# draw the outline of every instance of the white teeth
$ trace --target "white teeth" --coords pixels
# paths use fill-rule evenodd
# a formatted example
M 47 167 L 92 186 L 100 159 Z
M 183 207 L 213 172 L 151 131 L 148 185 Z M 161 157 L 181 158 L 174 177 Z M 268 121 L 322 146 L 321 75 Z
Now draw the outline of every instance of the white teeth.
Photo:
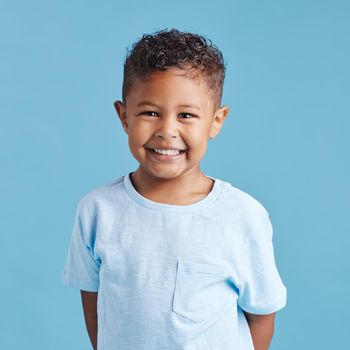
M 161 154 L 172 155 L 174 156 L 179 154 L 181 152 L 178 150 L 166 150 L 156 149 L 155 147 L 154 151 Z

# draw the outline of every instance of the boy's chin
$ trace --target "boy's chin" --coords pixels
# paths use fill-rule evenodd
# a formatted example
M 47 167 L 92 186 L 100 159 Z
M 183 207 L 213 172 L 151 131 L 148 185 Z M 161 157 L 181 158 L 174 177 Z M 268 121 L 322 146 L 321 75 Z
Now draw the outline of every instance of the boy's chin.
M 157 179 L 158 180 L 170 180 L 174 179 L 179 178 L 184 174 L 184 171 L 179 169 L 180 170 L 172 169 L 161 169 L 160 167 L 158 168 L 151 168 L 147 166 L 146 169 L 144 166 L 144 171 L 145 171 L 151 175 L 152 177 Z

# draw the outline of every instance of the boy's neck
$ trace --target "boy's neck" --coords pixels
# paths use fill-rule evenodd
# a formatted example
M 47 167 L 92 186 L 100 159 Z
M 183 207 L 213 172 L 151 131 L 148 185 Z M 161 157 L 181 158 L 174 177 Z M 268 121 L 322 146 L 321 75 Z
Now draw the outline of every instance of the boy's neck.
M 139 167 L 136 171 L 131 174 L 130 179 L 137 192 L 147 199 L 160 203 L 174 205 L 189 205 L 199 201 L 207 196 L 212 189 L 215 181 L 204 175 L 202 171 L 198 169 L 182 177 L 171 179 L 161 179 L 151 176 L 145 172 Z

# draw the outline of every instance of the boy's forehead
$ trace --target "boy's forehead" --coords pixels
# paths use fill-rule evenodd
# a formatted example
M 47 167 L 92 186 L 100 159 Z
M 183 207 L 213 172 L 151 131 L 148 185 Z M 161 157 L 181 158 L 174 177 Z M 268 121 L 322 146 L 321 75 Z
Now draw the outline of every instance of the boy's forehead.
M 134 77 L 127 101 L 139 103 L 139 100 L 176 100 L 185 104 L 192 104 L 203 105 L 203 108 L 208 107 L 205 105 L 212 103 L 207 83 L 201 75 L 190 71 L 177 68 L 171 68 L 165 71 L 156 71 L 144 78 Z

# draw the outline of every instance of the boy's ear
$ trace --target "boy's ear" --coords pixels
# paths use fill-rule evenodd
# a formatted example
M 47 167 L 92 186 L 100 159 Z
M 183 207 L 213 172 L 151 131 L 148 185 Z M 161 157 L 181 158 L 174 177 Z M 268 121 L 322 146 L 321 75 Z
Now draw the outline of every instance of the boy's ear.
M 114 106 L 119 118 L 123 128 L 127 134 L 128 132 L 128 127 L 126 110 L 125 106 L 122 101 L 121 101 L 118 100 L 114 102 Z
M 210 139 L 214 139 L 216 136 L 220 131 L 223 125 L 225 119 L 228 115 L 229 111 L 230 111 L 228 106 L 222 106 L 216 111 L 214 116 L 209 136 Z

